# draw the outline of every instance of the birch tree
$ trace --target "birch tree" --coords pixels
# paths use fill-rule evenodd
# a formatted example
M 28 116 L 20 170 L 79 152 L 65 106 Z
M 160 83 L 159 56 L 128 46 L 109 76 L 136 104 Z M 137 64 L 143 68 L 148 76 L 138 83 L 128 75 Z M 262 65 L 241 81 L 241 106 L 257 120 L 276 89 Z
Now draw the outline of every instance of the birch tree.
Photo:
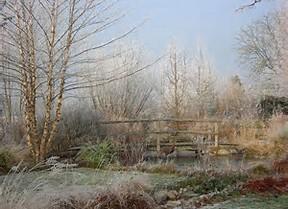
M 9 64 L 7 76 L 12 79 L 16 85 L 12 87 L 23 95 L 23 115 L 25 123 L 26 135 L 26 141 L 36 161 L 40 161 L 45 158 L 55 137 L 57 131 L 57 127 L 62 115 L 62 109 L 66 91 L 71 91 L 81 86 L 74 77 L 83 72 L 83 63 L 96 63 L 92 56 L 89 56 L 99 49 L 108 46 L 114 42 L 124 37 L 134 29 L 115 38 L 106 38 L 103 33 L 121 19 L 122 15 L 118 15 L 111 11 L 115 3 L 114 1 L 96 0 L 13 0 L 7 1 L 4 9 L 7 23 L 3 28 L 5 29 L 6 44 L 10 47 L 11 54 L 8 55 L 5 51 L 1 52 L 1 57 L 5 59 Z M 97 42 L 95 38 L 97 34 L 102 39 L 101 43 Z M 40 130 L 39 131 L 39 127 L 44 127 Z

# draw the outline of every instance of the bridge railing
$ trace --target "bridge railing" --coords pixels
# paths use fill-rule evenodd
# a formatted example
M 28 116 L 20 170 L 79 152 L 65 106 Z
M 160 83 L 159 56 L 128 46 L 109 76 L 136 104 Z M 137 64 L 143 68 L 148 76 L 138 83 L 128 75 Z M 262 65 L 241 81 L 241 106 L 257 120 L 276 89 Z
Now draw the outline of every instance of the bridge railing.
M 205 142 L 211 145 L 211 141 L 214 140 L 212 143 L 217 147 L 219 144 L 219 124 L 223 121 L 215 119 L 182 119 L 158 118 L 156 119 L 142 119 L 124 120 L 102 121 L 97 122 L 100 125 L 107 125 L 128 124 L 131 128 L 135 124 L 145 126 L 149 126 L 149 130 L 143 128 L 143 131 L 135 131 L 131 130 L 126 133 L 121 132 L 121 135 L 138 135 L 136 134 L 145 135 L 149 135 L 156 138 L 156 150 L 160 151 L 161 146 L 167 146 L 168 143 L 165 144 L 162 139 L 166 136 L 175 136 L 179 135 L 196 136 L 203 136 L 209 139 Z M 176 146 L 181 146 L 181 142 L 177 145 L 176 141 Z

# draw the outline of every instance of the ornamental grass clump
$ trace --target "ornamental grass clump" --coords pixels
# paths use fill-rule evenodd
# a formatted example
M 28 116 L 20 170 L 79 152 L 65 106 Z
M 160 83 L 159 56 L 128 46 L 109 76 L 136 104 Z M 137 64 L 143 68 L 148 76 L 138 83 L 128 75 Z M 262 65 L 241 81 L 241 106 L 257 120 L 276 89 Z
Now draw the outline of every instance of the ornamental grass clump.
M 115 161 L 115 153 L 113 145 L 110 141 L 106 140 L 102 142 L 95 145 L 89 145 L 83 146 L 77 156 L 77 161 L 89 167 L 101 169 L 102 168 Z

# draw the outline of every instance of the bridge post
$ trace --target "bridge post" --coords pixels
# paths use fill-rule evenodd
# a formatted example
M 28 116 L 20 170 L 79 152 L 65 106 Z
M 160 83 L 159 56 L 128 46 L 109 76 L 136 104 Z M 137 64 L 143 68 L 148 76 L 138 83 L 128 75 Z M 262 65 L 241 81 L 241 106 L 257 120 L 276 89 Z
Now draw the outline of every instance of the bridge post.
M 214 127 L 215 141 L 215 147 L 218 147 L 219 145 L 218 130 L 219 132 L 218 125 L 218 124 L 219 123 L 215 122 Z
M 159 154 L 161 150 L 160 143 L 161 145 L 161 141 L 160 136 L 161 138 L 160 134 L 157 135 L 157 140 L 156 149 Z M 159 120 L 157 124 L 156 128 L 157 126 L 157 131 L 160 132 L 161 128 L 160 125 L 160 121 Z

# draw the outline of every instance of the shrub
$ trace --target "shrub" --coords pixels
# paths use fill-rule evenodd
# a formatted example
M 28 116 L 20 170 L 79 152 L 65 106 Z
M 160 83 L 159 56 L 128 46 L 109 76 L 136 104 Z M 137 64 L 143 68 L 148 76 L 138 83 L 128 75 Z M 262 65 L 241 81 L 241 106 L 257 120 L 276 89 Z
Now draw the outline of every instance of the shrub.
M 258 165 L 250 169 L 249 172 L 250 174 L 258 176 L 270 175 L 271 173 L 271 169 L 267 168 L 265 165 L 259 164 L 261 165 Z
M 246 183 L 243 188 L 243 192 L 260 193 L 278 193 L 276 194 L 287 193 L 288 191 L 288 178 L 284 178 L 278 179 L 270 177 L 266 177 L 268 178 L 261 179 L 251 180 Z
M 77 159 L 79 161 L 83 161 L 88 164 L 87 165 L 87 166 L 95 168 L 102 168 L 108 164 L 112 163 L 115 159 L 115 153 L 114 148 L 111 142 L 107 140 L 106 140 L 102 142 L 101 142 L 96 145 L 89 145 L 83 146 L 78 154 Z
M 54 203 L 51 209 L 80 209 L 84 208 L 89 209 L 95 209 L 93 208 L 103 209 L 153 209 L 157 207 L 152 197 L 144 191 L 143 192 L 142 186 L 134 183 L 125 183 L 123 184 L 114 186 L 113 184 L 111 188 L 102 189 L 95 194 L 89 195 L 88 197 L 78 196 L 73 196 L 66 200 L 60 200 Z
M 2 121 L 0 123 L 1 128 L 0 135 L 0 140 L 1 144 L 10 145 L 19 145 L 23 143 L 24 141 L 25 132 L 24 123 L 22 119 L 20 118 L 16 120 L 9 124 L 6 123 Z
M 12 167 L 15 161 L 15 156 L 8 150 L 0 150 L 0 174 L 1 172 L 5 173 L 9 171 Z
M 194 191 L 197 193 L 204 194 L 216 191 L 221 191 L 225 189 L 225 188 L 236 184 L 246 179 L 245 176 L 244 176 L 237 174 L 225 175 L 217 175 L 210 177 L 203 177 L 202 182 L 200 185 L 198 181 L 194 189 Z
M 117 141 L 119 143 L 116 143 L 118 156 L 117 156 L 121 164 L 127 166 L 134 165 L 138 163 L 143 161 L 145 152 L 146 150 L 146 141 L 144 137 L 139 137 L 133 136 L 135 137 L 130 136 L 126 136 L 123 138 L 118 138 Z
M 96 142 L 99 136 L 102 136 L 105 131 L 104 127 L 99 126 L 98 122 L 99 118 L 97 114 L 93 112 L 88 108 L 81 108 L 77 107 L 73 108 L 69 108 L 63 109 L 63 115 L 62 119 L 59 124 L 57 133 L 54 141 L 52 145 L 50 150 L 53 155 L 58 155 L 59 153 L 66 152 L 69 148 L 74 147 L 80 146 L 86 143 L 92 142 Z M 39 127 L 39 129 L 43 129 L 43 127 Z
M 212 173 L 212 174 L 200 172 L 201 173 L 196 173 L 191 177 L 187 177 L 168 186 L 168 189 L 173 189 L 178 190 L 181 188 L 188 188 L 192 190 L 194 192 L 200 194 L 206 194 L 211 192 L 220 191 L 221 191 L 228 187 L 234 186 L 241 182 L 245 182 L 247 178 L 247 176 L 242 174 L 236 173 L 229 173 L 225 174 L 217 173 Z

